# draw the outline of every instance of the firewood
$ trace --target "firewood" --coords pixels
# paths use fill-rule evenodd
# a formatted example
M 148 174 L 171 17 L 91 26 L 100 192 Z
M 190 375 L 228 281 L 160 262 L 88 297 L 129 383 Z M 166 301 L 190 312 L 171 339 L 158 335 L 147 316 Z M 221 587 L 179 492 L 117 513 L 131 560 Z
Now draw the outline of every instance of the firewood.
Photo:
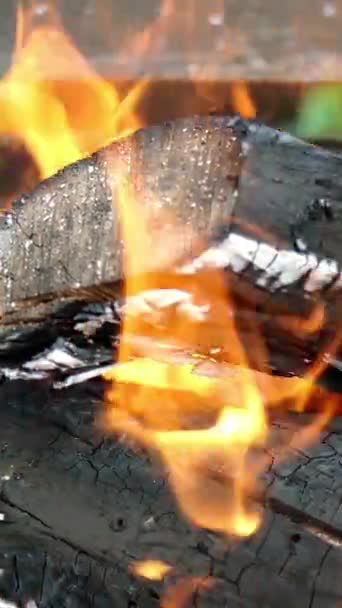
M 94 422 L 103 409 L 102 392 L 88 385 L 53 394 L 41 383 L 26 384 L 17 382 L 1 385 L 0 392 L 2 406 L 0 416 L 2 435 L 0 522 L 1 595 L 3 599 L 25 606 L 29 601 L 85 606 L 95 605 L 124 607 L 130 603 L 138 607 L 164 605 L 160 598 L 172 592 L 175 584 L 198 583 L 200 578 L 212 577 L 212 587 L 206 589 L 194 584 L 197 604 L 204 607 L 229 605 L 241 608 L 314 606 L 318 608 L 337 605 L 342 596 L 339 573 L 341 565 L 340 471 L 341 429 L 339 419 L 320 437 L 316 447 L 291 450 L 291 461 L 280 463 L 276 451 L 269 450 L 268 490 L 265 497 L 266 509 L 260 530 L 246 541 L 198 529 L 184 519 L 161 472 L 137 446 L 129 447 Z M 145 559 L 163 560 L 173 569 L 164 581 L 153 581 L 132 575 L 133 566 Z M 286 438 L 291 429 L 291 421 L 279 420 L 274 430 Z
M 301 373 L 329 343 L 339 328 L 338 313 L 342 256 L 340 223 L 342 182 L 341 157 L 258 123 L 245 121 L 238 117 L 210 116 L 178 120 L 142 130 L 65 169 L 39 185 L 34 192 L 19 199 L 10 215 L 3 217 L 0 229 L 0 305 L 3 324 L 16 324 L 49 317 L 49 312 L 61 298 L 72 297 L 89 301 L 114 297 L 123 274 L 122 261 L 122 237 L 116 204 L 122 173 L 129 179 L 131 194 L 155 225 L 145 249 L 151 248 L 151 256 L 142 270 L 154 272 L 177 266 L 182 272 L 178 277 L 211 271 L 213 266 L 223 267 L 232 293 L 237 301 L 237 316 L 248 326 L 257 306 L 256 321 L 269 346 L 279 354 L 277 366 L 283 372 Z M 324 322 L 311 323 L 319 302 L 324 306 Z M 160 225 L 159 207 L 177 223 Z

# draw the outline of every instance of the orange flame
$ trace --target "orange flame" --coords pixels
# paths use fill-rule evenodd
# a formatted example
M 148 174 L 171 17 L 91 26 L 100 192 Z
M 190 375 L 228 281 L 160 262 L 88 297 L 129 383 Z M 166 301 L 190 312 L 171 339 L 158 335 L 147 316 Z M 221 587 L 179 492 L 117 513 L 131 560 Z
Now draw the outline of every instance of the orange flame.
M 127 92 L 121 93 L 119 84 L 110 82 L 101 77 L 77 48 L 64 28 L 56 7 L 56 0 L 18 0 L 16 46 L 11 67 L 0 83 L 0 134 L 17 138 L 24 143 L 39 170 L 41 178 L 45 178 L 57 172 L 61 168 L 90 154 L 119 137 L 131 133 L 143 125 L 141 103 L 150 84 L 150 79 L 144 78 L 129 88 Z M 129 40 L 124 40 L 118 56 L 121 63 L 127 63 L 133 57 L 143 69 L 161 53 L 166 62 L 181 61 L 191 70 L 194 47 L 200 65 L 206 65 L 204 76 L 214 79 L 217 61 L 228 61 L 235 53 L 240 54 L 243 42 L 238 34 L 224 25 L 224 0 L 213 0 L 209 6 L 205 2 L 170 0 L 161 0 L 159 15 L 142 32 L 130 32 Z M 253 102 L 245 85 L 240 83 L 233 87 L 233 107 L 245 116 L 254 116 Z M 193 108 L 193 97 L 186 105 L 196 112 L 201 108 L 202 87 L 195 83 L 194 90 L 199 86 L 197 100 L 198 107 Z
M 120 363 L 109 377 L 114 379 L 113 388 L 108 391 L 108 420 L 112 428 L 122 430 L 148 445 L 160 455 L 184 515 L 199 526 L 242 536 L 253 534 L 260 521 L 260 510 L 255 500 L 258 478 L 264 462 L 256 456 L 269 439 L 268 408 L 278 406 L 282 400 L 293 398 L 295 409 L 303 409 L 312 387 L 312 378 L 290 382 L 258 377 L 249 367 L 248 355 L 242 346 L 234 319 L 233 308 L 220 271 L 180 278 L 176 266 L 179 236 L 189 230 L 161 212 L 156 200 L 153 221 L 141 204 L 131 196 L 119 167 L 113 167 L 116 182 L 121 180 L 117 201 L 125 245 L 126 285 L 127 300 L 136 297 L 144 305 L 134 314 L 127 308 L 120 350 Z M 137 108 L 148 84 L 147 80 L 140 81 L 121 99 L 119 89 L 99 76 L 75 46 L 63 28 L 52 0 L 19 2 L 16 50 L 12 66 L 0 85 L 0 132 L 21 137 L 37 163 L 42 177 L 47 177 L 65 165 L 79 159 L 118 137 L 133 131 L 141 125 Z M 224 51 L 225 57 L 239 49 L 235 40 L 231 47 L 223 28 L 223 0 L 215 0 L 211 6 L 211 19 L 203 3 L 201 11 L 194 1 L 163 0 L 160 17 L 131 46 L 143 57 L 151 53 L 177 48 L 181 40 L 186 57 L 190 59 L 193 38 L 200 32 L 201 39 L 208 42 L 208 54 L 215 58 L 215 51 Z M 234 108 L 245 116 L 255 116 L 255 108 L 245 84 L 237 83 L 233 89 Z M 317 312 L 305 323 L 283 320 L 283 326 L 294 332 L 309 333 L 319 327 L 324 317 L 324 308 L 317 308 Z M 238 374 L 218 373 L 212 354 L 215 349 L 231 353 L 231 362 L 238 367 Z M 300 441 L 308 441 L 326 420 L 326 412 L 300 437 Z M 251 337 L 251 347 L 263 360 L 267 355 L 259 335 Z M 215 375 L 200 376 L 198 362 L 213 363 Z M 171 251 L 175 252 L 175 265 L 160 273 Z M 146 339 L 139 359 L 134 341 L 137 337 Z M 167 226 L 161 237 L 156 230 L 156 212 L 159 227 Z M 151 247 L 153 247 L 153 273 L 145 273 L 151 265 Z M 180 21 L 184 24 L 186 36 L 179 29 Z M 166 355 L 164 361 L 157 353 L 162 350 Z M 213 28 L 221 34 L 213 37 Z
M 160 452 L 170 476 L 170 482 L 176 493 L 179 504 L 185 515 L 199 526 L 244 535 L 254 532 L 259 520 L 258 512 L 248 510 L 244 498 L 247 480 L 246 455 L 250 445 L 260 443 L 264 438 L 266 429 L 263 405 L 253 383 L 248 380 L 248 369 L 244 370 L 245 381 L 242 385 L 245 395 L 243 408 L 237 403 L 226 403 L 225 389 L 229 388 L 223 379 L 213 396 L 210 383 L 191 375 L 190 366 L 169 362 L 162 365 L 151 358 L 146 358 L 138 364 L 129 362 L 132 353 L 128 342 L 123 339 L 120 351 L 120 360 L 124 365 L 113 373 L 117 384 L 107 395 L 113 406 L 109 413 L 109 420 L 112 427 L 127 430 Z M 126 272 L 129 278 L 126 288 L 126 296 L 131 295 L 149 287 L 149 280 L 140 270 L 147 267 L 146 250 L 141 245 L 144 241 L 144 231 L 149 232 L 148 217 L 142 230 L 142 210 L 130 196 L 127 188 L 121 187 L 117 196 L 123 236 L 127 247 Z M 201 330 L 202 323 L 196 319 L 192 324 L 182 313 L 162 329 L 164 343 L 185 339 L 189 348 L 194 348 L 194 342 Z M 220 405 L 220 411 L 210 428 L 196 428 L 196 406 L 198 394 L 207 398 L 209 404 L 212 396 Z M 146 331 L 141 316 L 126 316 L 122 335 L 138 335 Z M 212 304 L 195 284 L 192 293 L 195 308 Z M 191 394 L 184 411 L 179 411 L 177 394 L 185 391 Z M 244 357 L 232 325 L 227 330 L 236 349 Z M 164 387 L 160 394 L 151 393 L 148 386 L 152 383 L 154 387 Z M 216 277 L 216 286 L 223 297 L 223 287 L 220 283 L 220 277 Z M 186 429 L 188 422 L 194 419 L 194 428 Z M 147 427 L 143 416 L 148 412 Z M 134 238 L 139 233 L 139 239 Z
M 16 48 L 12 66 L 0 84 L 0 132 L 20 136 L 37 163 L 43 178 L 50 176 L 62 167 L 91 153 L 120 135 L 127 134 L 142 125 L 135 114 L 135 108 L 147 82 L 142 80 L 121 102 L 117 89 L 97 75 L 64 31 L 52 1 L 37 2 L 29 0 L 18 7 Z
M 142 561 L 137 561 L 131 564 L 131 570 L 133 574 L 143 577 L 150 580 L 161 580 L 171 571 L 172 567 L 168 564 L 162 561 L 158 560 L 144 560 Z
M 166 597 L 161 600 L 161 608 L 184 608 L 188 605 L 191 598 L 200 591 L 204 591 L 212 588 L 215 584 L 215 579 L 211 577 L 203 578 L 205 577 L 188 577 L 190 578 L 180 580 L 167 590 Z
M 245 118 L 256 118 L 256 108 L 248 89 L 246 83 L 242 82 L 238 82 L 234 84 L 232 90 L 232 100 L 233 108 L 238 112 Z
M 116 191 L 115 195 L 125 248 L 126 306 L 118 364 L 104 377 L 115 382 L 106 394 L 109 405 L 106 421 L 110 428 L 124 432 L 151 449 L 160 456 L 183 514 L 197 526 L 243 537 L 254 533 L 261 521 L 261 510 L 258 499 L 258 479 L 266 463 L 261 449 L 272 439 L 267 410 L 291 399 L 293 409 L 303 410 L 312 391 L 313 376 L 303 380 L 272 377 L 252 370 L 235 326 L 233 310 L 221 271 L 215 269 L 209 273 L 180 276 L 176 265 L 161 272 L 145 272 L 165 267 L 165 244 L 156 238 L 156 210 L 160 213 L 158 226 L 167 225 L 175 239 L 173 248 L 168 241 L 168 252 L 176 250 L 180 231 L 170 217 L 165 218 L 157 203 L 153 207 L 153 221 L 143 203 L 133 196 L 120 167 L 108 156 L 108 163 L 115 177 Z M 301 445 L 312 440 L 328 420 L 333 406 L 322 402 L 322 412 L 313 423 L 292 438 L 291 446 L 298 440 Z M 231 353 L 236 373 L 217 371 L 220 367 L 211 355 L 213 345 L 222 351 Z M 324 317 L 320 307 L 302 332 L 311 331 Z M 261 338 L 256 331 L 252 343 L 263 359 L 266 354 Z M 201 367 L 210 364 L 215 374 L 201 374 Z M 135 337 L 144 338 L 143 346 L 138 354 Z M 148 243 L 154 243 L 153 269 Z M 293 324 L 292 330 L 297 331 L 297 325 Z

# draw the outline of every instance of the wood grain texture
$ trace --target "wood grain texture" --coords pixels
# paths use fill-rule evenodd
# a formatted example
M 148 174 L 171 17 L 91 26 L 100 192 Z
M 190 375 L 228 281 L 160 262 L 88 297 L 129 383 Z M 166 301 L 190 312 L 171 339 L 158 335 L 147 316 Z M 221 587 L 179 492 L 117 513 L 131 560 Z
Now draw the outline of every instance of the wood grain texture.
M 201 237 L 220 240 L 216 231 L 222 227 L 231 232 L 236 228 L 260 243 L 269 241 L 276 250 L 294 251 L 296 236 L 305 242 L 306 250 L 297 255 L 313 253 L 318 259 L 333 258 L 339 267 L 342 261 L 340 224 L 342 180 L 340 176 L 341 158 L 267 127 L 228 117 L 200 117 L 181 120 L 141 130 L 89 158 L 72 165 L 38 186 L 37 190 L 16 202 L 13 215 L 1 225 L 0 249 L 2 272 L 0 303 L 3 313 L 8 313 L 25 300 L 54 298 L 57 293 L 113 283 L 122 277 L 118 214 L 117 209 L 118 176 L 124 171 L 128 177 L 134 198 L 151 220 L 160 221 L 160 207 L 163 214 L 171 213 L 177 227 L 177 232 L 166 222 L 158 224 L 146 246 L 152 246 L 150 268 L 170 264 L 182 255 L 191 255 L 194 244 Z M 295 279 L 289 286 L 280 284 L 288 297 L 295 293 L 303 301 L 303 290 Z M 325 200 L 329 206 L 329 216 L 320 208 L 312 210 L 312 204 Z
M 51 298 L 57 293 L 114 282 L 122 278 L 121 259 L 121 241 L 118 230 L 117 214 L 107 174 L 108 161 L 122 163 L 129 174 L 134 192 L 143 186 L 144 205 L 155 214 L 157 201 L 165 211 L 171 210 L 182 227 L 189 223 L 197 233 L 214 229 L 215 214 L 228 213 L 232 206 L 232 185 L 227 182 L 227 173 L 236 176 L 239 150 L 239 145 L 228 123 L 220 119 L 208 118 L 203 121 L 198 118 L 198 128 L 193 121 L 154 127 L 114 144 L 109 148 L 60 172 L 54 177 L 42 183 L 31 195 L 18 201 L 13 216 L 1 231 L 2 272 L 1 293 L 2 310 L 6 313 L 25 300 Z M 171 261 L 190 249 L 181 234 L 173 242 Z M 223 210 L 214 197 L 219 188 L 223 191 L 225 204 Z M 203 163 L 213 158 L 211 170 L 204 175 Z M 167 239 L 167 227 L 163 226 L 162 239 Z M 227 134 L 222 140 L 222 127 Z M 151 254 L 151 268 L 155 262 Z M 189 169 L 193 174 L 189 181 Z
M 292 0 L 280 5 L 270 0 L 224 0 L 208 5 L 205 0 L 197 0 L 195 12 L 192 1 L 172 4 L 175 10 L 161 11 L 162 0 L 145 0 L 138 5 L 132 0 L 107 0 L 70 3 L 64 0 L 59 3 L 67 27 L 78 44 L 100 72 L 108 77 L 152 75 L 163 78 L 206 78 L 221 77 L 224 81 L 228 79 L 314 81 L 326 79 L 336 80 L 341 78 L 341 18 L 339 2 L 325 3 L 320 0 L 300 0 L 299 5 Z M 131 32 L 142 32 L 145 28 L 151 33 L 150 45 L 138 45 Z M 163 17 L 158 20 L 160 11 Z
M 160 78 L 220 78 L 226 81 L 232 79 L 298 81 L 336 80 L 341 78 L 341 18 L 339 2 L 325 3 L 320 0 L 300 0 L 300 5 L 292 0 L 280 5 L 270 0 L 226 0 L 209 5 L 203 0 L 196 2 L 196 22 L 187 19 L 192 9 L 192 3 L 188 1 L 182 4 L 175 3 L 175 11 L 167 14 L 162 21 L 161 27 L 155 27 L 154 35 L 146 53 L 134 53 L 135 41 L 132 31 L 138 33 L 152 26 L 159 15 L 162 0 L 145 0 L 137 3 L 133 0 L 78 0 L 71 4 L 66 0 L 59 0 L 58 4 L 66 29 L 77 45 L 101 74 L 112 79 L 139 77 L 143 74 Z M 0 42 L 0 69 L 1 73 L 9 65 L 14 44 L 15 20 L 15 7 L 10 0 L 2 0 L 0 12 L 1 35 Z M 50 67 L 51 79 L 56 76 Z

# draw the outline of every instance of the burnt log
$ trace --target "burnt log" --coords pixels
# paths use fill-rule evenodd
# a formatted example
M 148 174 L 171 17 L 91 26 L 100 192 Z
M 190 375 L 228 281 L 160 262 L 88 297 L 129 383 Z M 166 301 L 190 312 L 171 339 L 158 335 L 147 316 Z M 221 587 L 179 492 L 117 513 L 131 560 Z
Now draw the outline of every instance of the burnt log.
M 329 344 L 338 331 L 342 257 L 340 221 L 341 209 L 341 157 L 258 123 L 245 121 L 238 117 L 210 116 L 179 120 L 142 130 L 61 171 L 15 203 L 12 213 L 3 217 L 0 229 L 0 306 L 3 324 L 36 323 L 55 314 L 56 302 L 63 297 L 90 301 L 114 298 L 123 275 L 122 260 L 122 238 L 116 202 L 123 174 L 128 178 L 132 196 L 144 214 L 154 223 L 144 246 L 154 252 L 141 270 L 153 272 L 178 265 L 184 272 L 164 280 L 164 287 L 178 286 L 189 276 L 210 271 L 217 266 L 224 268 L 231 290 L 238 302 L 236 309 L 243 328 L 250 325 L 249 316 L 252 311 L 271 351 L 278 352 L 276 368 L 283 373 L 303 373 L 307 367 Z M 323 325 L 307 323 L 315 314 L 318 302 L 325 307 Z M 162 222 L 166 212 L 172 221 Z
M 337 418 L 318 440 L 315 448 L 292 451 L 292 461 L 278 463 L 276 449 L 268 451 L 269 464 L 263 524 L 258 532 L 247 540 L 225 537 L 207 530 L 196 529 L 181 514 L 162 473 L 147 453 L 136 446 L 127 447 L 120 438 L 100 429 L 96 421 L 103 409 L 101 386 L 88 385 L 53 394 L 43 383 L 5 383 L 0 387 L 1 409 L 0 556 L 2 573 L 0 585 L 1 598 L 24 607 L 32 600 L 39 606 L 51 605 L 140 607 L 165 605 L 161 599 L 172 594 L 176 586 L 190 589 L 187 605 L 218 606 L 226 605 L 250 608 L 285 606 L 325 608 L 341 602 L 341 523 L 338 506 L 341 500 L 340 476 L 341 420 Z M 173 569 L 163 581 L 150 581 L 134 575 L 134 564 L 145 559 L 163 560 Z M 275 430 L 287 442 L 291 428 L 299 424 L 298 418 L 277 420 Z M 210 580 L 210 589 L 200 583 Z

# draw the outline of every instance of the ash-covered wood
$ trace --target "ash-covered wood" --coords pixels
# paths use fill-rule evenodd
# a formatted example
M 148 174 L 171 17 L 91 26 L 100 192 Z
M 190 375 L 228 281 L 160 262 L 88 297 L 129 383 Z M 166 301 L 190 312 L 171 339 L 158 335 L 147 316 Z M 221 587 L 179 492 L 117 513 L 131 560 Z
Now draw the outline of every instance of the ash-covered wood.
M 16 327 L 22 322 L 34 324 L 50 315 L 56 301 L 64 295 L 92 301 L 116 297 L 119 280 L 123 279 L 122 260 L 122 238 L 117 208 L 117 198 L 123 173 L 129 180 L 130 194 L 153 223 L 144 244 L 145 251 L 152 251 L 141 270 L 148 271 L 177 266 L 181 273 L 164 279 L 165 287 L 184 287 L 184 283 L 195 274 L 223 268 L 238 302 L 236 309 L 243 328 L 251 326 L 247 316 L 259 309 L 255 323 L 273 351 L 278 352 L 277 368 L 283 372 L 301 373 L 323 348 L 327 348 L 339 325 L 338 309 L 341 280 L 341 157 L 259 124 L 223 116 L 213 116 L 179 120 L 142 130 L 67 168 L 38 186 L 36 190 L 16 203 L 13 213 L 3 219 L 0 231 L 0 302 L 2 322 Z M 316 311 L 317 302 L 323 302 L 325 317 L 323 325 L 307 331 L 306 319 Z M 290 324 L 296 331 L 289 331 L 288 317 L 299 316 L 303 323 Z M 172 222 L 165 221 L 165 214 L 171 214 Z
M 14 214 L 3 226 L 1 244 L 4 276 L 2 306 L 4 313 L 11 312 L 11 307 L 31 298 L 48 298 L 59 292 L 102 286 L 122 278 L 121 259 L 121 245 L 115 200 L 117 189 L 114 185 L 114 200 L 108 180 L 119 172 L 119 166 L 115 167 L 113 176 L 109 176 L 108 161 L 124 165 L 122 171 L 128 171 L 134 195 L 139 188 L 143 188 L 142 196 L 146 207 L 150 204 L 157 217 L 156 205 L 161 204 L 164 211 L 172 211 L 181 225 L 169 245 L 173 250 L 165 252 L 164 263 L 171 263 L 190 248 L 180 230 L 189 223 L 197 238 L 199 231 L 206 231 L 211 216 L 212 230 L 216 221 L 215 214 L 226 215 L 233 204 L 233 192 L 238 171 L 240 146 L 227 122 L 220 119 L 199 120 L 195 145 L 193 121 L 180 122 L 140 131 L 131 138 L 118 142 L 90 158 L 75 164 L 39 186 L 32 195 L 19 201 Z M 228 206 L 221 210 L 222 205 L 212 200 L 220 190 Z M 167 227 L 163 226 L 162 239 L 168 239 Z M 210 172 L 202 165 L 211 159 Z M 228 137 L 224 137 L 221 128 L 225 125 Z M 194 170 L 189 184 L 189 167 Z M 156 264 L 151 255 L 151 269 Z M 190 151 L 193 159 L 188 166 Z M 18 256 L 13 253 L 19 245 Z

